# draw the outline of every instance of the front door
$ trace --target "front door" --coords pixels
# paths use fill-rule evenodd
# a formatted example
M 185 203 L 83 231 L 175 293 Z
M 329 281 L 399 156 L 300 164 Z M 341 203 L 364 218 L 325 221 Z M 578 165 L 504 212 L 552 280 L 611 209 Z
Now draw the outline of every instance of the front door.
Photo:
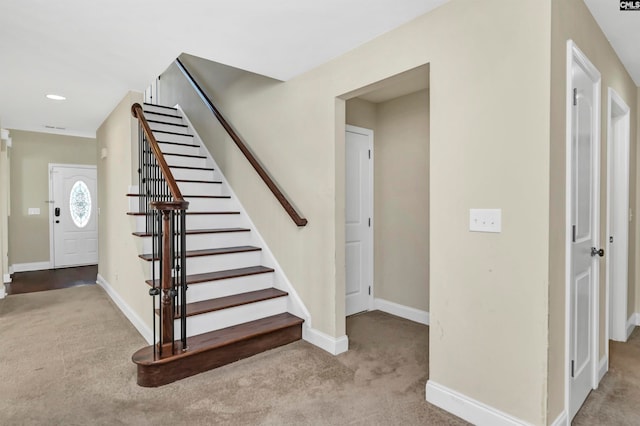
M 598 215 L 599 201 L 599 139 L 598 134 L 599 106 L 597 92 L 600 83 L 584 64 L 573 61 L 570 84 L 572 89 L 571 93 L 570 152 L 570 216 L 571 220 L 570 257 L 571 266 L 569 287 L 570 325 L 569 347 L 570 355 L 570 414 L 572 419 L 577 412 L 594 386 L 595 368 L 597 346 L 595 325 L 597 318 L 597 290 L 599 286 L 599 260 L 602 255 L 599 244 L 599 219 Z
M 55 268 L 94 264 L 98 264 L 98 233 L 97 210 L 97 179 L 95 166 L 74 166 L 56 165 L 50 167 L 52 198 L 51 225 L 53 229 L 53 263 Z
M 345 231 L 346 243 L 345 252 L 346 274 L 346 316 L 368 310 L 373 276 L 373 269 L 372 194 L 373 176 L 372 171 L 373 131 L 352 126 L 347 126 L 345 141 L 346 147 L 346 174 L 345 178 L 346 192 Z

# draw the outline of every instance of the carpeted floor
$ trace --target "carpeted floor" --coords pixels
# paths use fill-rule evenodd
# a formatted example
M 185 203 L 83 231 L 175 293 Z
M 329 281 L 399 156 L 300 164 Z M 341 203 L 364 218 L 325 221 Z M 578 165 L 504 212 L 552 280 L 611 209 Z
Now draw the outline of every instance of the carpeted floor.
M 465 422 L 425 402 L 424 389 L 428 374 L 428 327 L 376 311 L 349 318 L 347 322 L 351 350 L 336 357 L 302 341 L 157 389 L 140 388 L 135 383 L 135 368 L 129 356 L 146 343 L 99 286 L 85 286 L 66 289 L 10 296 L 0 301 L 0 425 L 326 425 L 461 425 Z M 574 420 L 573 425 L 640 425 L 640 329 L 636 328 L 628 343 L 611 343 L 610 369 L 597 390 L 593 391 Z
M 350 318 L 347 324 L 351 350 L 335 357 L 303 341 L 269 351 L 251 358 L 156 389 L 139 388 L 135 383 L 136 370 L 129 358 L 134 351 L 145 345 L 144 341 L 99 286 L 86 286 L 67 289 L 9 296 L 0 303 L 0 425 L 383 425 L 462 425 L 463 421 L 425 402 L 425 385 L 428 375 L 428 327 L 375 311 Z

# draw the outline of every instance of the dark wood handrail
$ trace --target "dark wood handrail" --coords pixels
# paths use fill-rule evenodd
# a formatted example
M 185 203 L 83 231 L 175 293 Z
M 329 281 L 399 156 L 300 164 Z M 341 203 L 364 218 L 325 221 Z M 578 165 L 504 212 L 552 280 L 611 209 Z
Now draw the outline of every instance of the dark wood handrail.
M 144 111 L 142 107 L 138 102 L 132 105 L 131 110 L 133 117 L 137 118 L 146 135 L 148 141 L 152 151 L 158 162 L 158 164 L 173 197 L 174 201 L 185 202 L 185 201 L 169 167 L 161 151 L 150 127 L 144 115 Z
M 308 223 L 307 219 L 300 215 L 282 192 L 278 186 L 268 174 L 249 149 L 222 115 L 200 86 L 195 80 L 180 60 L 177 57 L 176 64 L 201 99 L 214 115 L 261 178 L 297 226 L 302 227 Z

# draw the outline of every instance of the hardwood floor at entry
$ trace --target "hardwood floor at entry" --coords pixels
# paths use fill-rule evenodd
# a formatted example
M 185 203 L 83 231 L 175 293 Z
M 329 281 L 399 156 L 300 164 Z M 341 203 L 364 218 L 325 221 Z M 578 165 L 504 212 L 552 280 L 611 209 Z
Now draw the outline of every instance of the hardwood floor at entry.
M 12 282 L 5 285 L 8 295 L 36 292 L 67 288 L 85 285 L 95 285 L 96 281 L 98 269 L 97 265 L 84 266 L 46 270 L 14 273 L 12 276 Z

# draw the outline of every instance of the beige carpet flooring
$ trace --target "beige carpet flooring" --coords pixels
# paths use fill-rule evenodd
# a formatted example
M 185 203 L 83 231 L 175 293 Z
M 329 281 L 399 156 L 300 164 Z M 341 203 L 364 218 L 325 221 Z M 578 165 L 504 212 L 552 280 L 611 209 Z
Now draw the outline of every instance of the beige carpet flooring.
M 0 301 L 0 425 L 461 425 L 465 422 L 425 402 L 424 388 L 428 375 L 428 327 L 376 311 L 349 318 L 347 322 L 351 350 L 336 357 L 302 341 L 266 352 L 257 356 L 156 389 L 140 388 L 135 383 L 136 370 L 129 358 L 134 351 L 145 345 L 144 341 L 99 286 L 89 286 L 10 296 Z M 611 343 L 610 369 L 597 390 L 593 391 L 574 420 L 573 425 L 640 425 L 640 328 L 636 328 L 628 343 Z
M 302 341 L 263 353 L 251 358 L 156 389 L 141 388 L 136 385 L 136 369 L 129 356 L 146 343 L 99 286 L 88 286 L 11 296 L 0 301 L 0 425 L 453 425 L 466 424 L 459 419 L 425 402 L 425 385 L 428 375 L 428 327 L 378 312 L 372 312 L 350 318 L 347 324 L 351 350 L 336 357 Z

